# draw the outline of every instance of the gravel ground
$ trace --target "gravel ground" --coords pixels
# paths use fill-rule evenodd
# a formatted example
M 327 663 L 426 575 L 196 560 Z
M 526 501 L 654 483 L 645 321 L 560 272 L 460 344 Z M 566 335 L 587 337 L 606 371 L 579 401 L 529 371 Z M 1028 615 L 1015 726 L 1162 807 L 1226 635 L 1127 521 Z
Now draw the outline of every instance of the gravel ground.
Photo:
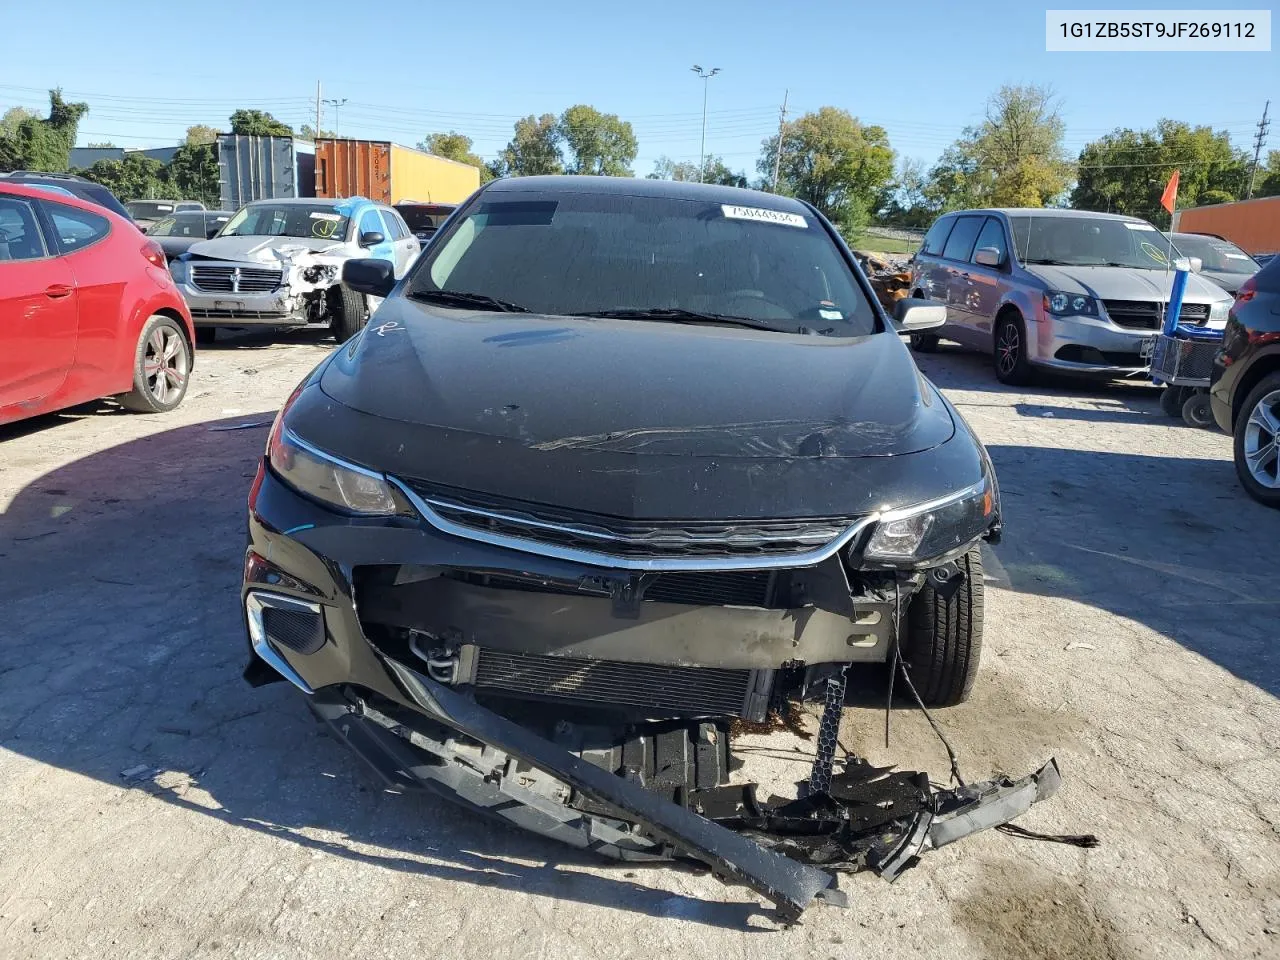
M 921 361 L 989 445 L 1000 475 L 1008 520 L 1005 542 L 988 554 L 988 619 L 983 667 L 972 702 L 938 714 L 968 776 L 1028 772 L 1055 754 L 1067 778 L 1063 791 L 1021 821 L 1038 830 L 1099 835 L 1094 851 L 984 833 L 931 855 L 892 886 L 869 874 L 841 880 L 853 907 L 814 907 L 794 929 L 778 929 L 756 898 L 693 869 L 605 865 L 529 836 L 474 820 L 445 802 L 381 793 L 351 755 L 323 734 L 285 684 L 252 691 L 239 678 L 244 654 L 237 600 L 245 493 L 273 411 L 329 345 L 298 337 L 233 341 L 201 351 L 188 401 L 170 416 L 125 415 L 106 402 L 0 430 L 0 957 L 295 957 L 447 955 L 453 958 L 701 957 L 1280 958 L 1280 616 L 1274 557 L 1280 514 L 1253 504 L 1236 486 L 1227 438 L 1164 419 L 1149 386 L 1068 386 L 1019 392 L 996 386 L 983 359 L 946 350 Z M 946 760 L 919 715 L 895 710 L 890 748 L 883 746 L 884 715 L 867 702 L 848 711 L 842 739 L 876 761 L 892 760 L 945 778 Z M 753 762 L 798 779 L 806 768 L 788 760 L 789 734 L 775 734 Z

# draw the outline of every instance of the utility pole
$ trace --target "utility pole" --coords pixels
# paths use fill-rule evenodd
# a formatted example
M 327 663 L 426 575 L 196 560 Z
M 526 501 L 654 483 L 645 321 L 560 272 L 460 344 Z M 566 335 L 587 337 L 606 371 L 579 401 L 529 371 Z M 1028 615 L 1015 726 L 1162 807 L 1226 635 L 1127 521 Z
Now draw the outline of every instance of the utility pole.
M 1255 152 L 1250 171 L 1250 175 L 1245 199 L 1251 199 L 1254 187 L 1256 174 L 1260 161 L 1261 153 L 1266 141 L 1266 136 L 1269 126 L 1268 114 L 1269 110 L 1269 99 L 1264 106 L 1264 112 L 1261 119 L 1257 125 L 1257 132 L 1255 136 Z
M 339 99 L 326 99 L 324 102 L 330 105 L 334 108 L 335 120 L 334 137 L 338 138 L 339 118 L 339 108 L 347 102 L 348 98 L 343 98 Z M 321 136 L 320 128 L 317 128 L 317 137 Z
M 704 98 L 702 116 L 702 128 L 699 173 L 699 182 L 705 182 L 705 142 L 707 107 L 707 93 L 709 85 L 709 79 L 720 72 L 720 68 L 716 67 L 707 72 L 699 65 L 695 65 L 691 68 L 704 82 Z
M 317 79 L 316 108 L 316 114 L 315 137 L 319 137 L 321 128 L 322 118 L 322 104 L 321 81 Z
M 780 173 L 780 164 L 787 111 L 787 107 L 789 96 L 789 88 L 784 93 L 784 101 L 780 111 L 778 138 L 772 181 L 772 192 L 777 192 Z

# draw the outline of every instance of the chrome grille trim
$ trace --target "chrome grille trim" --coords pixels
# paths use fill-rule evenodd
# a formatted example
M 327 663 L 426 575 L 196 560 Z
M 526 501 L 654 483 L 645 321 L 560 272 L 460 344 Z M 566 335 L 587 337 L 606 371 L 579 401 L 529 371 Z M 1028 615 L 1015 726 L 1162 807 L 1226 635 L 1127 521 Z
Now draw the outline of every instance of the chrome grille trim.
M 281 286 L 283 271 L 264 268 L 202 263 L 197 262 L 190 265 L 191 284 L 198 289 L 209 292 L 255 293 L 270 292 Z
M 808 549 L 794 552 L 748 555 L 725 553 L 690 556 L 626 556 L 607 552 L 608 542 L 629 542 L 612 534 L 606 540 L 593 533 L 602 542 L 599 550 L 556 544 L 471 526 L 446 516 L 441 510 L 507 523 L 581 536 L 584 532 L 573 525 L 550 524 L 541 520 L 531 524 L 524 518 L 499 511 L 468 507 L 458 510 L 458 505 L 435 498 L 424 498 L 399 478 L 388 476 L 387 480 L 396 486 L 428 523 L 442 533 L 517 551 L 604 568 L 643 571 L 706 571 L 783 569 L 812 566 L 823 562 L 851 543 L 880 516 L 876 513 L 854 520 L 833 537 Z

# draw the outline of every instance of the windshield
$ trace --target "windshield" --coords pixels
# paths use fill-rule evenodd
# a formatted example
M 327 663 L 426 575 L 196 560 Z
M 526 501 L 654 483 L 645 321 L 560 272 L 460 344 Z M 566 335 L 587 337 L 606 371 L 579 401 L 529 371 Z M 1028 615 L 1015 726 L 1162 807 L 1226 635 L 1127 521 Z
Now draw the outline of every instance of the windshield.
M 130 201 L 125 205 L 131 217 L 135 219 L 157 219 L 173 214 L 176 205 L 172 202 L 142 200 L 144 201 Z
M 1016 253 L 1020 262 L 1075 266 L 1104 265 L 1143 269 L 1164 270 L 1170 266 L 1171 248 L 1167 238 L 1148 223 L 1100 217 L 1032 216 L 1010 216 Z M 1172 251 L 1175 260 L 1179 253 Z
M 189 214 L 181 213 L 166 218 L 155 224 L 148 232 L 149 236 L 195 237 L 204 238 L 206 234 L 203 214 Z
M 305 204 L 301 203 L 273 203 L 267 202 L 247 205 L 234 215 L 218 236 L 282 236 L 313 239 L 344 239 L 350 219 L 332 203 Z
M 1207 236 L 1191 234 L 1175 234 L 1174 239 L 1176 247 L 1186 256 L 1197 257 L 1202 260 L 1202 269 L 1233 274 L 1251 275 L 1258 270 L 1258 264 L 1247 254 L 1229 241 Z
M 454 209 L 450 207 L 428 207 L 400 206 L 396 208 L 403 218 L 411 231 L 415 233 L 433 230 L 441 226 Z
M 439 295 L 437 291 L 484 296 L 542 314 L 660 311 L 707 315 L 745 318 L 772 329 L 793 332 L 802 326 L 823 334 L 848 337 L 869 334 L 877 329 L 876 315 L 830 235 L 811 217 L 696 200 L 613 195 L 556 193 L 539 199 L 483 200 L 433 242 L 425 267 L 415 271 L 408 296 Z

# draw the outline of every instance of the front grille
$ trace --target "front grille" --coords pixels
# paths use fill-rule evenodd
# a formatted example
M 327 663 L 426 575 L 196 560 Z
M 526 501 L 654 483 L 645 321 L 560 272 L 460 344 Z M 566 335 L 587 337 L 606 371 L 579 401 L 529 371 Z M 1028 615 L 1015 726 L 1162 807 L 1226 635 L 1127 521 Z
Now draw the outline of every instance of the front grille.
M 774 574 L 767 571 L 712 571 L 714 572 L 646 574 L 641 582 L 640 599 L 646 601 L 705 606 L 741 606 L 772 607 Z M 565 595 L 609 596 L 607 585 L 598 578 L 586 578 L 578 583 L 553 582 L 527 577 L 462 570 L 455 570 L 446 575 L 453 579 L 483 587 Z
M 773 574 L 766 571 L 750 571 L 746 572 L 666 573 L 659 575 L 642 593 L 642 600 L 679 604 L 769 607 Z
M 288 610 L 265 605 L 262 612 L 264 630 L 268 638 L 274 643 L 282 645 L 299 653 L 308 654 L 314 653 L 323 645 L 325 637 L 322 617 L 315 612 Z
M 519 654 L 484 648 L 479 650 L 474 683 L 477 688 L 501 690 L 516 694 L 683 713 L 730 716 L 746 716 L 756 682 L 755 671 L 706 668 L 677 667 Z
M 282 271 L 259 268 L 193 264 L 191 268 L 191 276 L 192 284 L 199 289 L 211 292 L 231 292 L 250 293 L 269 292 L 275 290 L 281 283 Z
M 1104 302 L 1108 315 L 1118 325 L 1129 329 L 1160 330 L 1164 315 L 1164 304 L 1150 301 L 1106 300 Z M 1195 304 L 1183 303 L 1179 314 L 1180 322 L 1192 325 L 1202 325 L 1207 322 L 1210 308 L 1208 304 Z
M 700 557 L 705 556 L 785 556 L 815 550 L 840 536 L 855 522 L 848 518 L 723 521 L 658 520 L 648 521 L 630 520 L 468 493 L 446 491 L 412 480 L 408 484 L 440 517 L 476 532 L 601 553 L 624 558 Z

